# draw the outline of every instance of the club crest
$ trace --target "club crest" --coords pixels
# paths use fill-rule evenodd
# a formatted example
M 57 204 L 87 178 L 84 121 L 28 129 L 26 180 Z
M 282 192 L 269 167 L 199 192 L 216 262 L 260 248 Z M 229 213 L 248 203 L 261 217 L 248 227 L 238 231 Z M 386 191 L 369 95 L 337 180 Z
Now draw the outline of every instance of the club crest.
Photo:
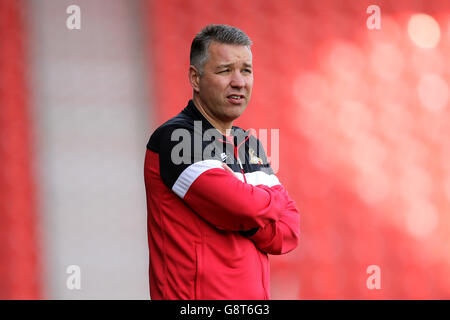
M 254 150 L 250 148 L 249 151 L 250 160 L 249 161 L 250 164 L 263 164 L 263 160 L 262 162 L 261 158 L 257 157 Z

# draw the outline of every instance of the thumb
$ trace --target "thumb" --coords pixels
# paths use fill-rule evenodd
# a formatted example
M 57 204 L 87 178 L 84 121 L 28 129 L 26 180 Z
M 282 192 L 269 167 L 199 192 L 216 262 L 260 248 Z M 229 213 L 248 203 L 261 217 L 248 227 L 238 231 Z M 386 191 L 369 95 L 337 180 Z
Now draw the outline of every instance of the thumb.
M 223 163 L 222 166 L 225 170 L 233 174 L 234 174 L 230 167 L 225 163 Z

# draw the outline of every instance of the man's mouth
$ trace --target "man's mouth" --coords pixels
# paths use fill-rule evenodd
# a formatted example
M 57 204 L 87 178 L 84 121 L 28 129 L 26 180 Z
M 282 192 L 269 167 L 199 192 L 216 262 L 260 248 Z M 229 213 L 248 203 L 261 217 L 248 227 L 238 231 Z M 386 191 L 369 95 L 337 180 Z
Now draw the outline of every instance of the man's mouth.
M 228 99 L 231 103 L 235 104 L 239 104 L 243 102 L 245 97 L 242 95 L 230 95 L 226 97 L 228 98 Z

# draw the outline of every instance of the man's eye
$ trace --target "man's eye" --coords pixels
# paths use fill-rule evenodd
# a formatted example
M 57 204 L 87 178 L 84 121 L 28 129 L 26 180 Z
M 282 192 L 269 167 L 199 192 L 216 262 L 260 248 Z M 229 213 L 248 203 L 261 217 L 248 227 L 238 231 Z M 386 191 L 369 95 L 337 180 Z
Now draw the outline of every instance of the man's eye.
M 219 73 L 224 73 L 229 71 L 229 69 L 224 70 L 217 72 Z
M 250 73 L 253 71 L 250 69 L 244 69 L 244 72 Z

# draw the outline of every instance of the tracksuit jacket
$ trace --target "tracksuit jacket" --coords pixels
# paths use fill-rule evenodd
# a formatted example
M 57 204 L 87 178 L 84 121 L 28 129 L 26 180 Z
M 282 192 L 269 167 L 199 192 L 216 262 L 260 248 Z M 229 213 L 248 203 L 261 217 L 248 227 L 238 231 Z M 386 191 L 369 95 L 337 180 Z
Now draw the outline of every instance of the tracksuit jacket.
M 158 127 L 151 136 L 147 146 L 144 169 L 147 204 L 150 298 L 155 299 L 222 299 L 226 300 L 257 299 L 270 299 L 268 254 L 284 254 L 296 248 L 299 236 L 299 214 L 294 202 L 274 174 L 260 141 L 243 129 L 233 126 L 230 136 L 223 136 L 207 121 L 190 100 L 187 106 L 177 115 Z M 221 164 L 226 162 L 234 174 L 224 169 Z

